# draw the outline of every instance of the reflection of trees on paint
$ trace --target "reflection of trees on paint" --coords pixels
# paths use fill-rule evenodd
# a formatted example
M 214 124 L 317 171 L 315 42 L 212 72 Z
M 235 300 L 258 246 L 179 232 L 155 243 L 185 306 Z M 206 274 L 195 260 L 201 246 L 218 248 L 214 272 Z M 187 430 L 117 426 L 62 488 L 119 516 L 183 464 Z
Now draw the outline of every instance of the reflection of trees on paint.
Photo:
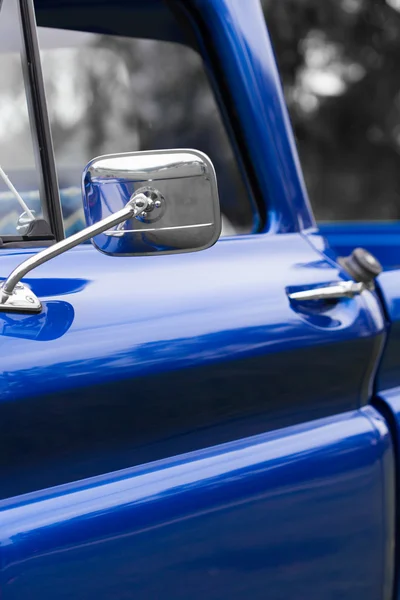
M 400 219 L 400 11 L 400 0 L 266 0 L 262 0 L 266 18 L 276 55 L 311 200 L 318 219 Z

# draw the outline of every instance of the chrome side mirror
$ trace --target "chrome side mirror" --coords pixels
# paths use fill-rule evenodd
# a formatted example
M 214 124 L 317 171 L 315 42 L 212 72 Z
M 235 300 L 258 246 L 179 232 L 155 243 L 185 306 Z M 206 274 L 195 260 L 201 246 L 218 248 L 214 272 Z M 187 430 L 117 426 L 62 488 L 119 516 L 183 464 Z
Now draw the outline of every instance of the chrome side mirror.
M 215 171 L 209 158 L 203 153 L 193 150 L 160 150 L 148 152 L 138 152 L 105 156 L 94 159 L 87 166 L 83 175 L 83 185 L 84 205 L 87 225 L 92 226 L 124 208 L 129 202 L 136 202 L 137 208 L 143 208 L 142 202 L 147 203 L 145 209 L 139 214 L 118 225 L 95 236 L 92 241 L 95 247 L 102 252 L 111 255 L 142 255 L 186 252 L 206 249 L 215 243 L 220 236 L 221 220 Z
M 30 257 L 15 268 L 0 286 L 0 312 L 38 313 L 42 311 L 41 300 L 20 280 L 33 269 L 81 243 L 91 239 L 97 249 L 107 254 L 116 255 L 138 255 L 158 253 L 166 254 L 206 249 L 217 241 L 221 230 L 221 221 L 215 172 L 211 161 L 203 153 L 193 150 L 171 150 L 167 151 L 141 152 L 101 157 L 90 162 L 83 173 L 83 193 L 88 227 Z

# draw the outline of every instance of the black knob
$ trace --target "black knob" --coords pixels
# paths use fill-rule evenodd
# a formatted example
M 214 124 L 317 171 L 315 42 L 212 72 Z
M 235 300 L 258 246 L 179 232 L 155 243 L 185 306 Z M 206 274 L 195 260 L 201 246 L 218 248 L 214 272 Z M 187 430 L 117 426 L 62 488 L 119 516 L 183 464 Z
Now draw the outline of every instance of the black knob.
M 356 282 L 368 283 L 373 281 L 383 270 L 382 266 L 375 256 L 374 256 L 364 248 L 357 248 L 352 251 L 350 256 L 339 258 L 339 263 L 350 275 Z

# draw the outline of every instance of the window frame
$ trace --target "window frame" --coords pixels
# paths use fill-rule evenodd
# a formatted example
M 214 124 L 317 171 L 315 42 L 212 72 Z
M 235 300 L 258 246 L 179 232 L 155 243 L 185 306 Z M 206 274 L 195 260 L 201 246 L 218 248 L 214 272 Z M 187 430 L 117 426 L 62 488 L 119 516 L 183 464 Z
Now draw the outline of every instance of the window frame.
M 24 74 L 28 103 L 28 110 L 31 120 L 35 154 L 40 180 L 40 193 L 44 218 L 48 224 L 57 242 L 65 238 L 61 204 L 53 146 L 40 57 L 37 29 L 33 0 L 19 0 L 21 27 L 23 43 L 23 56 Z
M 33 0 L 14 0 L 17 4 L 17 8 L 21 38 L 21 47 L 20 52 L 25 93 L 27 102 L 29 123 L 31 131 L 36 170 L 38 174 L 40 199 L 43 218 L 49 227 L 33 228 L 31 233 L 23 236 L 13 235 L 0 235 L 0 240 L 5 247 L 15 247 L 19 248 L 46 245 L 53 242 L 62 240 L 65 236 L 52 139 L 48 114 L 40 57 L 37 30 Z M 0 6 L 0 20 L 1 18 L 1 4 Z

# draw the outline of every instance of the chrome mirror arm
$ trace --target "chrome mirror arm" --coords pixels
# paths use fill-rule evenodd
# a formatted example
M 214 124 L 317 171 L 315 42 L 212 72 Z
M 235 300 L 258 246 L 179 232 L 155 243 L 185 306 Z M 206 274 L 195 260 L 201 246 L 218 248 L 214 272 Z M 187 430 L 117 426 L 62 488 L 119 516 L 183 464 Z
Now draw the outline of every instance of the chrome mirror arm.
M 0 311 L 27 312 L 40 312 L 41 304 L 39 300 L 30 289 L 19 282 L 30 271 L 76 246 L 115 226 L 141 214 L 148 206 L 149 200 L 143 193 L 135 193 L 125 207 L 119 211 L 95 224 L 49 247 L 29 258 L 16 267 L 0 287 Z

